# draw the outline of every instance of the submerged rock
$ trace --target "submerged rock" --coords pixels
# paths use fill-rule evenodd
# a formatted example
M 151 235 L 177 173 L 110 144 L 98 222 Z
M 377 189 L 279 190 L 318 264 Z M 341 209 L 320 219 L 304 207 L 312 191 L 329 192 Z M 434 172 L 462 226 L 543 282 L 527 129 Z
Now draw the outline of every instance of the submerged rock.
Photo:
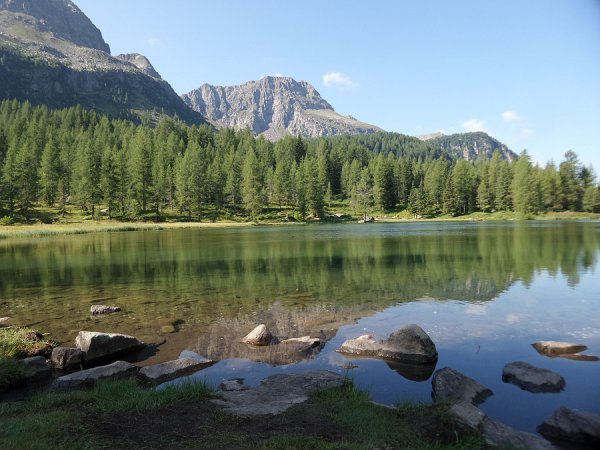
M 434 343 L 422 328 L 415 324 L 411 324 L 402 327 L 397 331 L 389 336 L 386 340 L 375 341 L 371 335 L 364 335 L 357 338 L 345 341 L 337 352 L 353 355 L 389 359 L 399 361 L 417 363 L 423 364 L 437 361 L 438 354 Z
M 307 352 L 314 348 L 319 346 L 321 342 L 319 338 L 313 338 L 309 336 L 305 336 L 297 338 L 292 338 L 281 341 L 280 345 L 287 346 L 290 350 L 298 352 Z
M 482 422 L 482 430 L 484 438 L 487 444 L 497 447 L 521 450 L 556 450 L 556 447 L 546 440 L 534 434 L 515 430 L 507 425 L 503 423 L 486 416 Z
M 538 432 L 546 437 L 555 439 L 588 444 L 600 445 L 600 414 L 574 411 L 566 407 L 561 406 L 537 428 Z
M 265 324 L 260 324 L 247 335 L 242 339 L 242 342 L 248 344 L 258 346 L 266 346 L 270 344 L 273 338 L 272 334 L 271 334 Z
M 581 344 L 564 342 L 554 341 L 539 341 L 531 345 L 541 354 L 548 356 L 557 356 L 569 354 L 575 354 L 587 350 L 587 346 Z
M 238 391 L 247 390 L 250 388 L 244 384 L 244 379 L 242 378 L 236 378 L 234 379 L 226 380 L 220 384 L 219 388 L 223 391 Z
M 213 361 L 197 353 L 190 350 L 182 350 L 178 358 L 179 359 L 193 359 L 197 361 L 204 362 L 211 362 Z
M 449 367 L 446 367 L 435 372 L 432 379 L 433 397 L 435 402 L 444 402 L 453 404 L 460 403 L 464 403 L 478 405 L 482 403 L 488 398 L 493 395 L 492 391 L 478 382 Z
M 92 386 L 100 380 L 111 379 L 120 379 L 134 377 L 137 375 L 139 368 L 132 364 L 122 361 L 117 361 L 109 365 L 96 367 L 91 369 L 84 370 L 60 377 L 55 380 L 53 384 L 55 388 L 76 388 Z
M 53 349 L 50 359 L 50 362 L 53 367 L 62 370 L 70 368 L 74 368 L 80 366 L 83 361 L 83 353 L 80 349 L 74 348 L 61 347 L 57 347 Z
M 80 331 L 75 341 L 75 345 L 84 353 L 84 362 L 90 362 L 100 360 L 130 352 L 136 351 L 143 348 L 146 345 L 135 337 L 122 334 L 85 331 Z
M 99 305 L 93 305 L 90 307 L 90 311 L 92 315 L 101 315 L 113 313 L 121 311 L 121 308 L 117 306 Z
M 295 404 L 305 402 L 311 393 L 341 385 L 345 382 L 345 378 L 338 374 L 328 371 L 315 371 L 298 374 L 280 374 L 271 376 L 262 381 L 259 386 L 245 390 L 225 391 L 221 393 L 222 399 L 211 400 L 216 404 L 224 407 L 226 411 L 232 414 L 245 417 L 274 414 L 280 414 Z
M 202 362 L 195 359 L 191 359 L 183 358 L 149 366 L 142 368 L 139 372 L 139 377 L 142 381 L 153 384 L 160 384 L 198 371 L 215 363 L 209 360 Z
M 565 381 L 563 377 L 557 373 L 547 369 L 543 369 L 535 367 L 525 362 L 512 362 L 503 367 L 502 381 L 514 384 L 524 390 L 535 393 L 548 392 L 560 392 L 565 386 Z

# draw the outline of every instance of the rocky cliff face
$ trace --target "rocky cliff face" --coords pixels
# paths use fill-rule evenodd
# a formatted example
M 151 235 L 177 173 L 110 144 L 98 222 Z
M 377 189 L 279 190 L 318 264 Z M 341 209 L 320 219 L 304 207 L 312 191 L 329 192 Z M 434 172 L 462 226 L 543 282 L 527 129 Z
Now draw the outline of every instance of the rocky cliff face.
M 430 135 L 419 136 L 419 139 L 425 140 L 430 144 L 439 148 L 447 152 L 454 158 L 463 158 L 470 161 L 476 160 L 479 156 L 483 156 L 488 159 L 492 157 L 493 153 L 498 150 L 503 158 L 509 161 L 517 159 L 518 155 L 512 151 L 505 145 L 494 138 L 483 132 L 474 132 L 470 133 L 466 133 L 447 135 L 440 133 L 434 133 Z
M 146 58 L 138 54 L 111 56 L 109 47 L 104 41 L 100 32 L 84 14 L 69 0 L 0 0 L 0 94 L 0 98 L 14 98 L 59 108 L 73 106 L 78 104 L 115 117 L 128 118 L 155 118 L 161 114 L 174 115 L 189 123 L 204 123 L 202 116 L 187 107 L 167 82 L 162 79 Z
M 206 84 L 182 97 L 186 104 L 220 127 L 249 128 L 257 135 L 262 135 L 271 140 L 276 140 L 287 134 L 315 137 L 339 134 L 364 134 L 381 130 L 376 127 L 359 121 L 350 116 L 346 117 L 336 113 L 328 102 L 323 99 L 312 85 L 303 81 L 299 82 L 289 77 L 269 77 L 236 86 L 214 86 Z

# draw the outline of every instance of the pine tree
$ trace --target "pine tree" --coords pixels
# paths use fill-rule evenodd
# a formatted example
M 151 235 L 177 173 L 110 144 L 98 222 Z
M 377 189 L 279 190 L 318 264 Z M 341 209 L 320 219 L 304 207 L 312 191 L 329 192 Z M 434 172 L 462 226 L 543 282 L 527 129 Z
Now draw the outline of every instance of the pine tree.
M 583 194 L 583 189 L 580 183 L 578 176 L 581 170 L 578 158 L 575 152 L 570 150 L 565 153 L 565 160 L 559 164 L 560 190 L 562 208 L 566 210 L 580 210 Z
M 138 128 L 131 142 L 129 151 L 130 155 L 129 161 L 130 165 L 129 169 L 130 175 L 131 188 L 130 192 L 134 201 L 136 202 L 138 210 L 144 214 L 147 210 L 147 204 L 151 197 L 152 185 L 152 167 L 153 155 L 152 142 L 149 130 L 144 128 Z
M 77 164 L 75 168 L 76 174 L 76 197 L 83 211 L 91 211 L 92 220 L 95 216 L 95 209 L 101 198 L 101 188 L 100 184 L 101 172 L 101 156 L 94 143 L 88 140 L 81 142 L 79 149 Z
M 118 166 L 118 158 L 116 149 L 111 147 L 107 147 L 102 155 L 101 166 L 100 188 L 103 198 L 107 205 L 109 219 L 112 219 L 119 197 L 120 180 Z
M 60 150 L 55 140 L 51 137 L 45 146 L 42 153 L 39 172 L 40 188 L 40 193 L 41 197 L 47 206 L 52 206 L 55 202 L 58 194 L 59 182 L 61 174 L 60 154 Z
M 36 200 L 38 196 L 38 161 L 36 143 L 27 139 L 20 147 L 15 159 L 15 179 L 18 191 L 18 200 L 21 210 L 25 212 L 29 209 Z
M 526 151 L 523 151 L 514 166 L 514 173 L 511 187 L 514 209 L 515 212 L 522 214 L 526 214 L 534 212 L 534 194 L 535 196 L 534 184 L 532 174 L 532 167 L 530 158 Z
M 256 220 L 261 211 L 264 202 L 263 197 L 262 174 L 259 162 L 253 149 L 249 149 L 246 153 L 242 174 L 242 197 L 245 208 L 252 220 Z

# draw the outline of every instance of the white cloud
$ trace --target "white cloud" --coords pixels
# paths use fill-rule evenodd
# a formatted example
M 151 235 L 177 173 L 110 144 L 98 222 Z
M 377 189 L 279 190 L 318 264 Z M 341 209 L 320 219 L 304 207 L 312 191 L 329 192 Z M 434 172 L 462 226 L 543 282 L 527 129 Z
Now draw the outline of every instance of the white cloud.
M 462 123 L 461 126 L 464 130 L 468 132 L 472 132 L 485 131 L 484 122 L 481 120 L 475 119 L 471 119 Z
M 358 83 L 353 80 L 348 76 L 340 72 L 328 72 L 322 75 L 322 79 L 325 86 L 330 87 L 350 88 L 354 88 L 358 86 Z
M 515 123 L 522 122 L 524 118 L 520 116 L 516 111 L 508 110 L 509 111 L 504 111 L 501 115 L 503 120 L 508 123 Z
M 149 46 L 154 47 L 160 44 L 161 44 L 161 39 L 156 37 L 150 37 L 152 38 L 148 38 L 146 41 Z

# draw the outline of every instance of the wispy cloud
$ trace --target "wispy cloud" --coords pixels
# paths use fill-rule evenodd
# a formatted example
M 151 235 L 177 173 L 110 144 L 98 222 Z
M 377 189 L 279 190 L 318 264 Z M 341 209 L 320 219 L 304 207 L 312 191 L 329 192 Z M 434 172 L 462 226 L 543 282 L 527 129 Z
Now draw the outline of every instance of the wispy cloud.
M 461 124 L 461 126 L 464 130 L 468 132 L 472 132 L 485 131 L 484 123 L 482 120 L 476 119 L 469 119 Z
M 358 83 L 353 80 L 347 75 L 341 72 L 328 72 L 322 75 L 322 79 L 325 86 L 329 87 L 350 88 L 354 88 L 358 86 Z
M 507 110 L 507 111 L 502 112 L 501 116 L 502 116 L 503 121 L 509 123 L 518 123 L 524 121 L 523 117 L 519 115 L 516 111 L 511 110 Z
M 146 40 L 146 41 L 149 46 L 154 47 L 161 44 L 161 39 L 157 37 L 151 37 Z

